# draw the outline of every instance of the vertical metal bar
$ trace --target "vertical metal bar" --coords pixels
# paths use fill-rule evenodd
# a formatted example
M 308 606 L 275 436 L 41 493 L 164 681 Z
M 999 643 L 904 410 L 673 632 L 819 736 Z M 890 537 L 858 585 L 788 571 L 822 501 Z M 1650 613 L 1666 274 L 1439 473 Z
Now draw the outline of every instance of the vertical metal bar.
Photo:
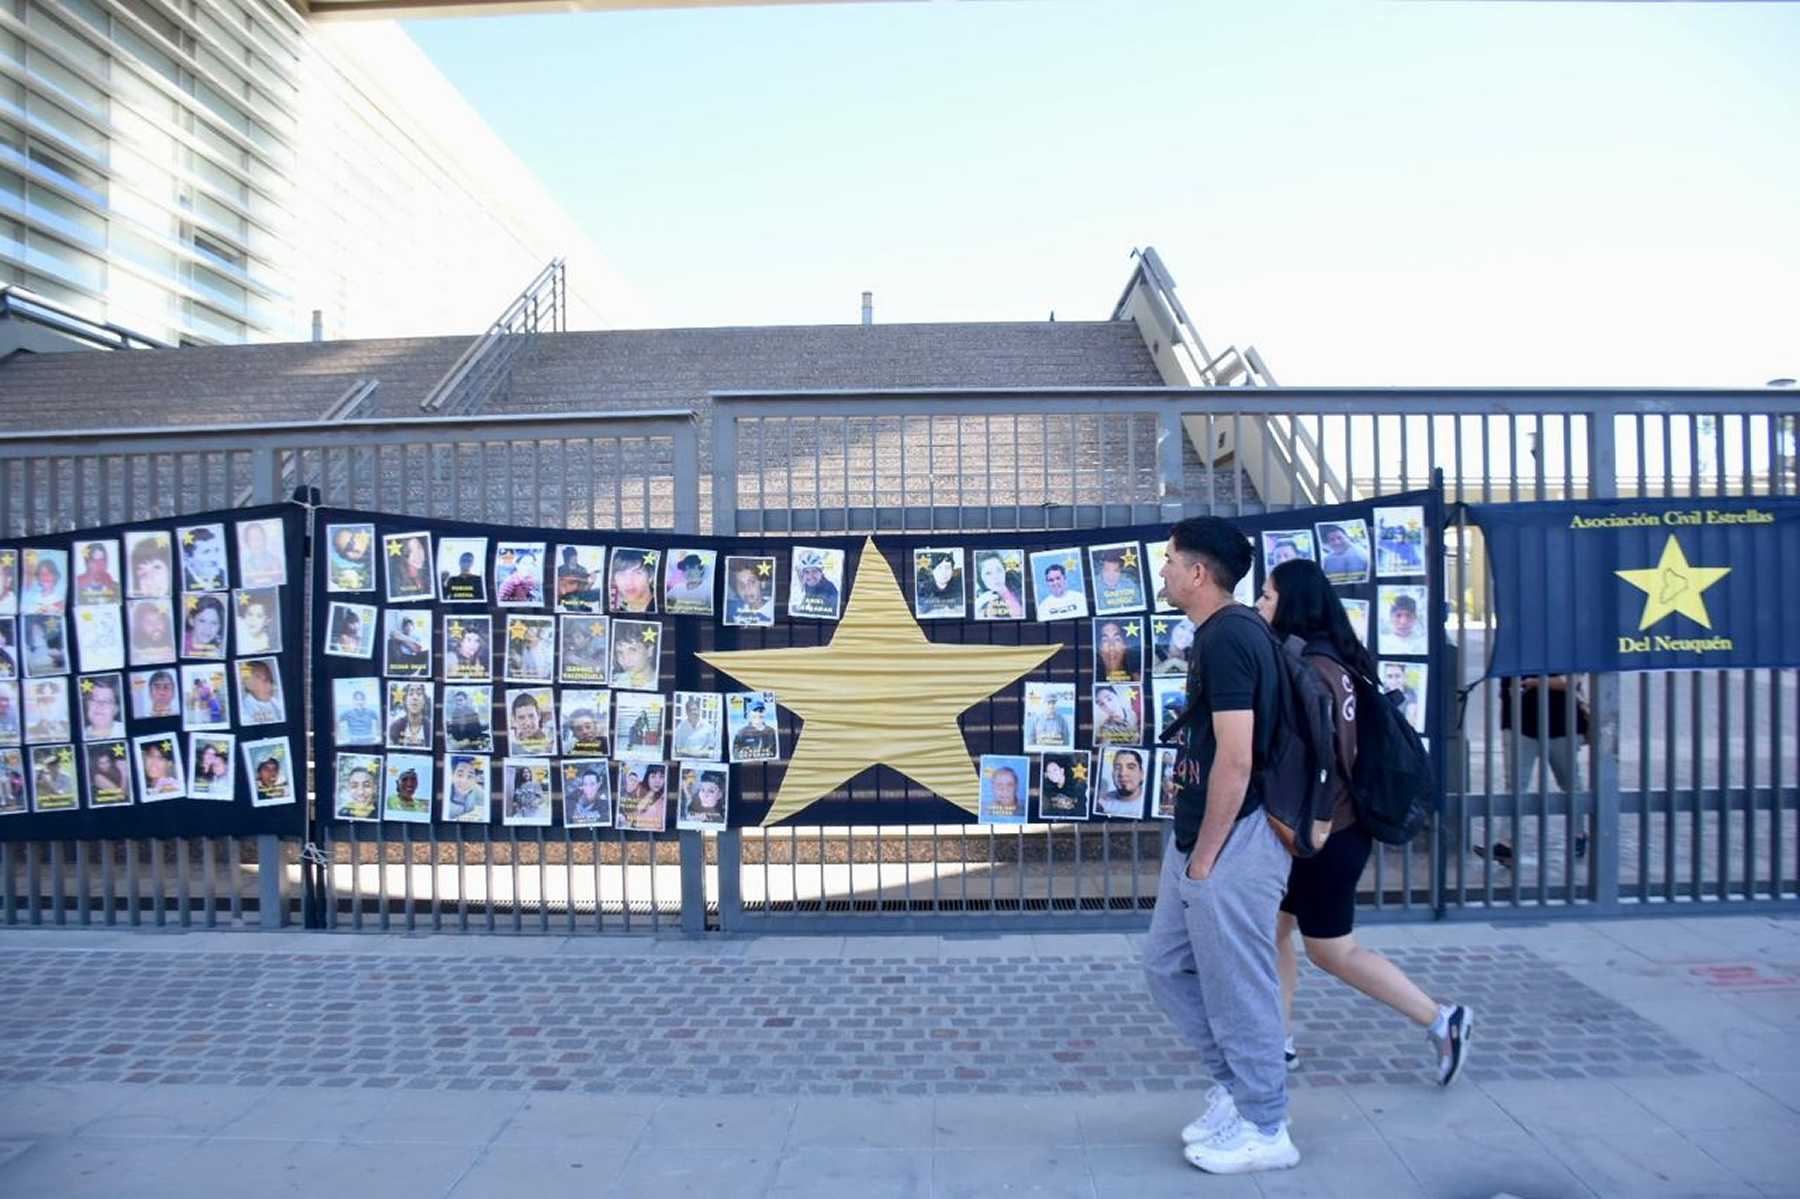
M 206 927 L 212 928 L 217 926 L 217 904 L 213 838 L 205 837 L 199 838 L 202 855 L 203 890 L 203 910 Z
M 104 923 L 109 926 L 116 925 L 116 890 L 113 858 L 117 842 L 110 840 L 104 840 L 96 843 L 101 867 L 101 885 Z M 0 876 L 0 883 L 10 883 L 9 879 Z
M 44 845 L 50 866 L 50 877 L 53 908 L 53 922 L 60 926 L 66 924 L 67 897 L 65 891 L 65 884 L 63 864 L 63 843 L 59 841 L 46 841 Z
M 153 895 L 155 922 L 158 927 L 166 926 L 167 909 L 166 894 L 163 876 L 163 854 L 161 841 L 152 837 L 148 843 L 151 855 Z
M 535 829 L 537 856 L 539 931 L 544 934 L 549 931 L 549 913 L 547 847 L 543 827 Z
M 416 931 L 416 922 L 412 871 L 413 865 L 413 844 L 411 824 L 402 824 L 400 828 L 401 837 L 403 897 L 403 916 L 405 928 L 409 932 Z
M 704 868 L 705 846 L 704 833 L 692 830 L 683 830 L 678 833 L 678 845 L 680 869 L 680 922 L 683 933 L 695 936 L 703 935 L 706 925 Z
M 137 926 L 141 924 L 140 901 L 140 892 L 137 865 L 138 860 L 137 843 L 134 839 L 121 842 L 126 854 L 126 876 L 128 895 L 128 920 L 130 925 Z

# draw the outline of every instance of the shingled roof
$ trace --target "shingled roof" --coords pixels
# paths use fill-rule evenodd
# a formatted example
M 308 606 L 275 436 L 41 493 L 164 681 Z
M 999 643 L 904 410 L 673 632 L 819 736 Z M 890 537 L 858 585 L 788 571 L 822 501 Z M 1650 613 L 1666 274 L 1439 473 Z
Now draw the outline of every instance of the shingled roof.
M 1129 321 L 759 327 L 543 333 L 516 365 L 510 398 L 487 409 L 493 413 L 704 407 L 708 391 L 926 387 L 1155 386 L 1163 382 L 1135 325 Z M 13 431 L 255 422 L 316 419 L 361 378 L 381 384 L 361 415 L 409 416 L 472 340 L 452 337 L 17 355 L 0 364 L 0 427 Z

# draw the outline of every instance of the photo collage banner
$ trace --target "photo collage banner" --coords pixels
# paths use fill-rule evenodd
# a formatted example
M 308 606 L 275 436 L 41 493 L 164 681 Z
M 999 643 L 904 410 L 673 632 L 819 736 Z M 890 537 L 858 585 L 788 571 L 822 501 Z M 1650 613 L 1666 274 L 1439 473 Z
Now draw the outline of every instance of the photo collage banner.
M 820 680 L 807 675 L 837 634 L 899 584 L 882 635 L 941 645 L 1043 647 L 1032 668 L 965 707 L 955 731 L 979 791 L 955 804 L 887 763 L 856 771 L 799 806 L 782 802 L 776 822 L 803 825 L 1130 820 L 1173 815 L 1164 777 L 1174 757 L 1156 738 L 1184 709 L 1191 623 L 1161 600 L 1167 525 L 986 534 L 937 533 L 781 540 L 653 533 L 528 529 L 322 508 L 314 516 L 312 659 L 316 819 L 339 827 L 404 824 L 654 833 L 762 825 L 791 768 L 831 780 L 832 723 L 820 708 L 805 722 L 779 690 L 733 676 L 751 661 L 777 664 L 808 691 L 877 705 L 891 750 L 880 762 L 904 761 L 918 711 L 941 709 L 928 674 L 883 680 L 879 669 Z M 1350 504 L 1232 518 L 1256 544 L 1256 565 L 1237 597 L 1252 603 L 1268 569 L 1294 556 L 1316 559 L 1337 586 L 1388 687 L 1404 693 L 1408 718 L 1431 740 L 1438 734 L 1433 665 L 1441 648 L 1441 493 L 1425 490 Z M 870 545 L 888 569 L 863 570 Z
M 0 543 L 0 841 L 304 833 L 306 819 L 303 704 L 303 589 L 306 537 L 305 511 L 292 504 L 203 513 Z

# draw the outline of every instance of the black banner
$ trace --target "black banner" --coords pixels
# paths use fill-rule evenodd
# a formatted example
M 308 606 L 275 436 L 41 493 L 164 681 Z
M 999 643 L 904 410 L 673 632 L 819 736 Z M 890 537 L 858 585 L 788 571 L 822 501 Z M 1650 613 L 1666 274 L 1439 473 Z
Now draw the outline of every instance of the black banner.
M 1622 499 L 1470 506 L 1470 514 L 1483 532 L 1494 578 L 1497 628 L 1488 673 L 1497 676 L 1602 671 L 1800 666 L 1800 625 L 1786 605 L 1800 590 L 1800 500 L 1781 498 L 1696 498 L 1681 499 Z

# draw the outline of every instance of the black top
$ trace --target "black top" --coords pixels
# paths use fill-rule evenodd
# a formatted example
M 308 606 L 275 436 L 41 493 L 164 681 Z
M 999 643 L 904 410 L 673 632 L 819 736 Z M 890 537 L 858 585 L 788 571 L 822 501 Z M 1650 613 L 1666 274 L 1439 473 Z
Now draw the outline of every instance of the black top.
M 1184 729 L 1174 824 L 1177 849 L 1186 854 L 1192 850 L 1205 814 L 1207 786 L 1217 747 L 1211 719 L 1216 712 L 1251 710 L 1254 715 L 1254 761 L 1265 762 L 1278 719 L 1280 685 L 1274 640 L 1255 612 L 1234 602 L 1213 615 L 1196 632 L 1188 676 L 1189 718 Z M 1262 806 L 1254 767 L 1239 819 Z
M 1565 688 L 1551 688 L 1542 683 L 1533 687 L 1521 687 L 1519 698 L 1519 732 L 1522 736 L 1537 739 L 1569 736 L 1570 710 L 1574 709 L 1575 735 L 1586 739 L 1589 732 L 1587 711 L 1577 695 L 1575 680 L 1570 680 Z M 1505 730 L 1512 728 L 1514 678 L 1504 677 L 1500 683 L 1500 729 Z M 1539 719 L 1539 686 L 1548 692 L 1548 733 L 1540 733 Z

